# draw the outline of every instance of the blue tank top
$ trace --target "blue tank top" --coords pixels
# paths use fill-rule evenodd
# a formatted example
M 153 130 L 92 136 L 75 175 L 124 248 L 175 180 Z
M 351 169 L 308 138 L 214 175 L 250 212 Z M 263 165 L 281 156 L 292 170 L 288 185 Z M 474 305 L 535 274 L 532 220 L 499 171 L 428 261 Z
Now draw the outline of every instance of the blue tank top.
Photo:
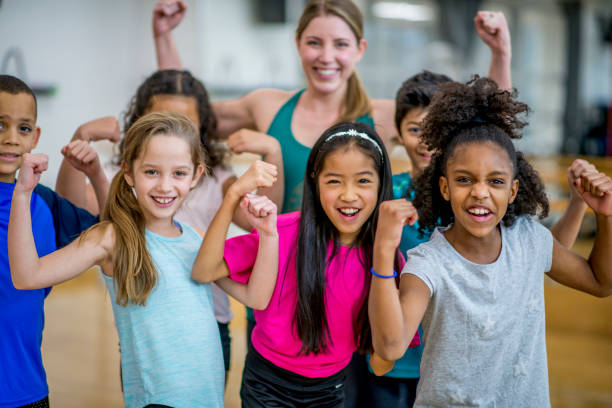
M 224 407 L 224 368 L 218 327 L 215 319 L 210 285 L 197 283 L 191 277 L 191 271 L 202 240 L 198 233 L 187 224 L 179 224 L 183 232 L 179 237 L 169 238 L 145 230 L 146 245 L 158 273 L 157 283 L 143 306 L 131 304 L 120 306 L 115 302 L 116 294 L 112 278 L 103 274 L 110 295 L 121 346 L 121 363 L 125 406 L 140 408 L 149 404 L 160 404 L 175 407 Z
M 284 174 L 284 199 L 281 213 L 286 213 L 301 210 L 301 204 L 303 191 L 303 183 L 307 161 L 311 148 L 304 145 L 295 139 L 291 129 L 291 125 L 293 114 L 299 99 L 304 90 L 303 88 L 290 98 L 279 110 L 273 120 L 267 132 L 267 134 L 272 136 L 278 140 L 280 144 L 283 158 Z M 364 115 L 355 120 L 364 123 L 374 128 L 374 123 L 371 115 Z

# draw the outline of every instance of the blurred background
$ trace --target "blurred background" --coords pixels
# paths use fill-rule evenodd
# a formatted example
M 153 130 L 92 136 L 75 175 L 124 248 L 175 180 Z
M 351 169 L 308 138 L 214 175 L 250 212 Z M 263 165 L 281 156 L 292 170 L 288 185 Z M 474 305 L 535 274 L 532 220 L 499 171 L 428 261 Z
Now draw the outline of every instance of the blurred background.
M 504 11 L 512 37 L 512 77 L 520 99 L 531 107 L 530 124 L 518 146 L 529 154 L 546 181 L 554 205 L 552 219 L 562 211 L 567 190 L 564 172 L 574 155 L 587 155 L 603 170 L 612 175 L 612 0 L 516 0 L 498 1 L 456 0 L 402 1 L 356 0 L 365 16 L 365 37 L 370 45 L 357 70 L 371 98 L 394 98 L 397 89 L 406 78 L 426 68 L 465 81 L 474 73 L 486 76 L 490 59 L 488 48 L 478 40 L 472 22 L 477 10 Z M 151 27 L 153 0 L 56 1 L 0 0 L 0 72 L 21 77 L 38 93 L 38 122 L 43 131 L 37 151 L 50 154 L 50 170 L 43 175 L 43 183 L 52 187 L 61 161 L 60 151 L 81 123 L 110 114 L 120 118 L 140 83 L 156 69 Z M 213 100 L 240 96 L 262 86 L 297 90 L 305 85 L 293 34 L 305 0 L 188 0 L 188 13 L 174 34 L 185 67 L 204 82 Z M 118 347 L 107 293 L 92 270 L 76 281 L 56 287 L 48 299 L 44 352 L 54 407 L 114 407 L 122 404 L 118 375 Z M 612 407 L 612 301 L 592 298 L 546 282 L 547 320 L 551 396 L 554 407 Z M 237 392 L 244 353 L 244 320 L 241 307 L 234 307 L 237 315 L 232 325 L 234 351 L 227 406 L 238 406 Z M 576 249 L 587 256 L 592 240 L 593 224 L 588 221 Z M 95 146 L 106 160 L 112 153 L 111 143 L 101 142 Z M 394 155 L 394 171 L 403 167 L 401 148 Z M 236 172 L 243 170 L 249 159 L 235 158 Z

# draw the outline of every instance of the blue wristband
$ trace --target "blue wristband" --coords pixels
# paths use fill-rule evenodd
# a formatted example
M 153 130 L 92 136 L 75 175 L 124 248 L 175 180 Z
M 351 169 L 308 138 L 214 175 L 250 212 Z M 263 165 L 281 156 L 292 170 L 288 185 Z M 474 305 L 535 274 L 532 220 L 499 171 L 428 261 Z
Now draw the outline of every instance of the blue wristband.
M 371 271 L 371 274 L 377 277 L 384 278 L 393 278 L 397 277 L 397 273 L 394 269 L 393 274 L 394 275 L 383 275 L 379 274 L 374 271 L 373 267 L 372 266 L 370 273 Z

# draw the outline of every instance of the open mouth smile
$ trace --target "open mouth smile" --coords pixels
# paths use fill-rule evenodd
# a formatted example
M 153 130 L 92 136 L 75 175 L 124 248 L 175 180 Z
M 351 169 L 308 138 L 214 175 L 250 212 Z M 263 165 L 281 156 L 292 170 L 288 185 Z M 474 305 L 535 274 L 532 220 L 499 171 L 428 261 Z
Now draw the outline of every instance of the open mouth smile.
M 163 208 L 170 207 L 176 199 L 176 197 L 160 197 L 152 196 L 153 201 L 157 204 L 156 205 Z
M 20 156 L 19 154 L 15 153 L 0 153 L 0 158 L 1 158 L 5 161 L 12 162 L 16 161 Z
M 472 207 L 467 210 L 467 211 L 470 215 L 472 219 L 478 222 L 484 222 L 489 220 L 493 217 L 493 213 L 488 209 L 483 207 Z
M 345 208 L 339 208 L 338 211 L 339 212 L 341 217 L 346 220 L 351 220 L 355 219 L 361 210 L 357 208 L 347 207 L 343 207 Z

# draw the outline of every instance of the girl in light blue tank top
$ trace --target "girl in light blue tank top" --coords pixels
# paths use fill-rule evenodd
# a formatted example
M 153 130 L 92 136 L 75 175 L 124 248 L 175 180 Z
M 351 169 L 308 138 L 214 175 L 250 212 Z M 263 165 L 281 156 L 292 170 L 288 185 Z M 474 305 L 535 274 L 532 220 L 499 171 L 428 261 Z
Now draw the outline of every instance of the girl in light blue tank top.
M 124 140 L 121 169 L 113 179 L 106 207 L 102 215 L 104 221 L 87 231 L 70 245 L 39 260 L 35 248 L 28 244 L 32 234 L 28 219 L 30 212 L 26 205 L 16 207 L 17 218 L 12 221 L 16 232 L 12 240 L 23 243 L 23 251 L 13 269 L 35 286 L 46 287 L 74 277 L 95 265 L 100 265 L 110 296 L 121 346 L 122 375 L 125 407 L 136 408 L 159 404 L 179 408 L 204 407 L 215 408 L 224 407 L 224 369 L 218 329 L 214 315 L 210 285 L 197 283 L 190 276 L 202 239 L 192 227 L 174 221 L 173 216 L 203 173 L 204 156 L 197 131 L 189 119 L 176 113 L 152 113 L 142 117 L 131 126 Z M 34 167 L 23 168 L 20 174 L 21 179 L 20 189 L 27 191 L 35 178 Z
M 157 284 L 148 297 L 145 306 L 130 304 L 122 307 L 113 301 L 112 305 L 122 351 L 122 376 L 126 406 L 144 407 L 151 402 L 175 407 L 182 406 L 187 407 L 204 406 L 223 406 L 224 370 L 217 324 L 213 313 L 212 292 L 209 284 L 198 283 L 191 279 L 191 270 L 202 239 L 195 230 L 186 224 L 177 224 L 183 230 L 179 237 L 167 237 L 145 230 L 146 247 L 159 274 Z M 116 298 L 113 278 L 103 274 L 111 299 Z
M 208 283 L 198 283 L 192 279 L 193 269 L 202 241 L 198 232 L 188 225 L 175 222 L 174 215 L 203 173 L 205 161 L 198 133 L 191 121 L 183 115 L 167 113 L 149 113 L 137 120 L 129 129 L 124 140 L 121 169 L 113 178 L 107 204 L 102 215 L 104 221 L 94 226 L 68 246 L 39 259 L 32 235 L 29 194 L 33 190 L 46 159 L 40 155 L 25 158 L 15 190 L 16 196 L 11 212 L 9 240 L 20 249 L 19 256 L 11 257 L 11 270 L 15 284 L 24 289 L 44 288 L 72 278 L 95 265 L 100 265 L 110 295 L 121 347 L 122 376 L 125 404 L 129 408 L 141 408 L 150 405 L 190 408 L 194 407 L 219 408 L 224 406 L 224 369 L 218 327 L 214 316 L 211 288 Z M 277 263 L 278 237 L 268 231 L 271 225 L 276 226 L 276 207 L 269 200 L 251 197 L 244 199 L 243 211 L 251 224 L 270 235 L 260 260 L 259 255 L 248 283 L 217 281 L 227 292 L 250 307 L 266 308 L 276 284 Z M 240 197 L 259 187 L 270 187 L 276 176 L 276 169 L 270 164 L 256 163 L 230 188 Z

